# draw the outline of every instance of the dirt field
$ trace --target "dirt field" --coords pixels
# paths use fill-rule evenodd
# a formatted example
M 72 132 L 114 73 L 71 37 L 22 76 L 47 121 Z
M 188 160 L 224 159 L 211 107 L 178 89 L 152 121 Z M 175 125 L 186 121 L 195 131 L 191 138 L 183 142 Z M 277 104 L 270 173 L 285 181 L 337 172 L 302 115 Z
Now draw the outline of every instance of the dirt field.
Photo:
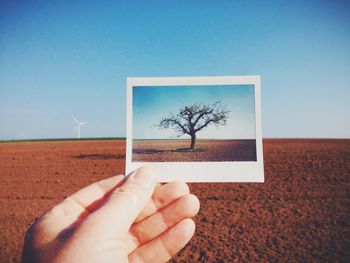
M 189 151 L 191 140 L 133 140 L 133 161 L 156 162 L 189 162 L 193 161 L 197 162 L 243 161 L 256 161 L 256 145 L 255 140 L 202 140 L 198 139 L 196 143 L 196 149 L 193 151 Z
M 266 182 L 262 184 L 216 184 L 212 183 L 190 184 L 190 188 L 201 200 L 201 210 L 196 218 L 197 228 L 196 235 L 188 245 L 172 262 L 350 262 L 350 140 L 265 140 L 264 145 Z M 61 141 L 59 142 L 36 142 L 0 143 L 0 262 L 19 262 L 24 232 L 34 219 L 50 207 L 78 189 L 94 181 L 124 172 L 125 141 Z

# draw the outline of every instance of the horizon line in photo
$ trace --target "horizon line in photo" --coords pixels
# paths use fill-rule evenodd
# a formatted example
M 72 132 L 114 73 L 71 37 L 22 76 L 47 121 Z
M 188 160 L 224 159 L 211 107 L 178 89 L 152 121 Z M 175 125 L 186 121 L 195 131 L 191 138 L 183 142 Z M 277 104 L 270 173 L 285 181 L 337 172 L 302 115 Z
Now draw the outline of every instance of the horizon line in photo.
M 131 140 L 175 140 L 191 141 L 191 138 L 134 138 Z M 256 138 L 218 138 L 197 138 L 198 141 L 203 140 L 236 140 L 256 140 Z

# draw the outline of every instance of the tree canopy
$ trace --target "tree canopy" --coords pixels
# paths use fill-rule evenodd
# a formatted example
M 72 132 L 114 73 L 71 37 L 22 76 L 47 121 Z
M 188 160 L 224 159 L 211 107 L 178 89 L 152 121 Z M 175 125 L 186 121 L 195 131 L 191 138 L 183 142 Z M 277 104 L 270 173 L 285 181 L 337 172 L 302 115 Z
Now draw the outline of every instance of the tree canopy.
M 229 111 L 224 107 L 219 100 L 213 104 L 195 103 L 191 105 L 185 106 L 183 108 L 179 109 L 179 113 L 176 115 L 170 112 L 170 116 L 162 118 L 158 125 L 159 128 L 164 129 L 173 128 L 177 132 L 179 137 L 185 134 L 191 135 L 191 149 L 195 148 L 196 137 L 196 133 L 201 130 L 210 125 L 214 125 L 217 126 L 222 125 L 226 125 L 229 114 Z

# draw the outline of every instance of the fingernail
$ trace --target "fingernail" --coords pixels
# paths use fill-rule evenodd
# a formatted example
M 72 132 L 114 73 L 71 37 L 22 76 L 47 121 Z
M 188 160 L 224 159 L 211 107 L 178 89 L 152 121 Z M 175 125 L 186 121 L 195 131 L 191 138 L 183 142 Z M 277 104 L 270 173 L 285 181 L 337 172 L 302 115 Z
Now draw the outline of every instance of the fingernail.
M 146 189 L 153 187 L 156 183 L 156 176 L 155 172 L 152 168 L 148 167 L 140 167 L 136 172 L 134 178 L 139 183 L 143 185 Z

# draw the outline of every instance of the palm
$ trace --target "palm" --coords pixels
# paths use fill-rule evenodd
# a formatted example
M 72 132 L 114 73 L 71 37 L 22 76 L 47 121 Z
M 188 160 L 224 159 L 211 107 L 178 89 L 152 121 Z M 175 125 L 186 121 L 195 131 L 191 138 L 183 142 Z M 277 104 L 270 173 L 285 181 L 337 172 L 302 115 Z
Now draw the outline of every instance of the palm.
M 116 259 L 133 262 L 165 262 L 186 244 L 194 233 L 194 223 L 190 218 L 198 212 L 199 206 L 198 198 L 190 194 L 186 183 L 174 182 L 157 186 L 151 198 L 136 219 L 129 229 L 119 231 L 117 235 L 108 228 L 108 215 L 106 221 L 107 226 L 100 220 L 95 220 L 92 215 L 106 200 L 109 194 L 117 185 L 122 183 L 123 176 L 117 176 L 98 182 L 87 187 L 67 198 L 40 218 L 28 232 L 30 250 L 34 248 L 41 256 L 37 261 L 50 261 L 53 250 L 57 251 L 68 243 L 74 247 L 75 244 L 87 254 L 91 262 L 98 261 L 102 262 L 111 261 L 116 262 Z M 82 222 L 93 221 L 91 225 L 97 227 L 90 227 L 86 230 L 81 231 Z M 24 249 L 24 260 L 34 258 Z M 123 213 L 123 211 L 116 211 L 116 213 Z M 119 222 L 112 222 L 113 225 Z

